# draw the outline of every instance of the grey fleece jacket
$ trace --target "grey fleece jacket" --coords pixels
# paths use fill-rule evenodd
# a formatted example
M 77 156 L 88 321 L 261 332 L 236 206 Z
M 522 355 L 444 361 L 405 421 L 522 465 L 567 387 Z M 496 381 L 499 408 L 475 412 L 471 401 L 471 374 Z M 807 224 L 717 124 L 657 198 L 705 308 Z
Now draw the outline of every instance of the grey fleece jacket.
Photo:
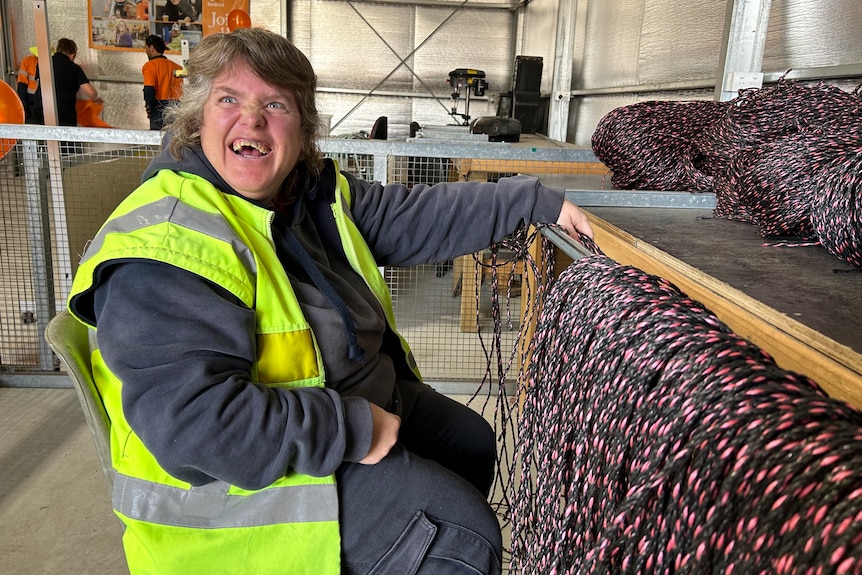
M 197 486 L 217 479 L 248 489 L 263 488 L 291 469 L 314 476 L 331 475 L 343 461 L 358 461 L 367 454 L 372 435 L 369 401 L 397 413 L 398 407 L 393 391 L 396 378 L 413 378 L 394 336 L 388 329 L 379 302 L 348 264 L 327 213 L 334 194 L 335 171 L 330 161 L 323 173 L 285 212 L 277 212 L 273 226 L 276 250 L 321 349 L 326 375 L 325 388 L 273 389 L 250 381 L 250 369 L 255 360 L 255 314 L 225 290 L 187 271 L 146 259 L 107 263 L 98 270 L 95 289 L 71 302 L 77 312 L 95 321 L 103 359 L 123 383 L 123 408 L 130 424 L 167 473 Z M 348 175 L 354 200 L 351 214 L 380 265 L 403 266 L 438 262 L 483 249 L 528 223 L 557 221 L 564 192 L 542 186 L 535 178 L 521 176 L 501 179 L 498 183 L 465 182 L 415 186 L 410 191 L 404 185 L 361 181 Z M 344 318 L 312 280 L 283 238 L 289 232 L 297 238 L 350 312 L 358 343 L 364 351 L 364 361 L 349 360 Z M 155 159 L 144 178 L 163 168 L 205 176 L 222 193 L 236 194 L 214 171 L 198 148 L 177 164 L 165 152 Z

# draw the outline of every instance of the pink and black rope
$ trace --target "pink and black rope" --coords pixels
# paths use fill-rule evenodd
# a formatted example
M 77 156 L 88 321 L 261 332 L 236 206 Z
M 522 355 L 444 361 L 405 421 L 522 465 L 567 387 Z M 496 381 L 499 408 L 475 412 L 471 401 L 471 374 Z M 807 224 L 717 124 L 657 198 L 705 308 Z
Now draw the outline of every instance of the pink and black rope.
M 512 531 L 511 572 L 527 574 L 627 573 L 862 573 L 862 412 L 827 396 L 814 381 L 778 367 L 766 352 L 732 332 L 709 311 L 662 279 L 597 255 L 579 259 L 563 272 L 544 295 L 518 420 L 516 466 L 520 481 L 510 482 L 508 499 Z
M 613 173 L 611 180 L 617 188 L 715 192 L 717 216 L 757 224 L 763 238 L 796 237 L 796 241 L 784 239 L 781 245 L 807 245 L 819 241 L 830 253 L 862 270 L 862 173 L 859 168 L 862 145 L 862 97 L 858 89 L 850 93 L 828 84 L 804 85 L 782 77 L 777 84 L 765 88 L 744 90 L 730 102 L 698 101 L 663 101 L 643 102 L 614 109 L 600 120 L 592 137 L 593 152 Z

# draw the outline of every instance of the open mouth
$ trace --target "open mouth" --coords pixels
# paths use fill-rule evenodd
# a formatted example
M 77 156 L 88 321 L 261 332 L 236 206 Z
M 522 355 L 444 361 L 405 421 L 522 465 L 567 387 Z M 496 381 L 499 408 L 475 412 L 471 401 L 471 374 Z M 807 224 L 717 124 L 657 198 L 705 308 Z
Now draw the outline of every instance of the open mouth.
M 233 142 L 231 147 L 235 154 L 245 157 L 262 157 L 270 153 L 271 149 L 270 147 L 263 143 L 258 141 L 240 139 Z

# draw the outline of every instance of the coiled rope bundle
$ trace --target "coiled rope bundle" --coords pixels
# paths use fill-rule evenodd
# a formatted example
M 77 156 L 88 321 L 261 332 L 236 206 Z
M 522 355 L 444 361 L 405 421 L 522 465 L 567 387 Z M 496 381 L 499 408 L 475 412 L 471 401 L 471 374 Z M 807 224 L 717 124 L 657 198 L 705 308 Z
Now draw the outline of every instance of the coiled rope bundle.
M 760 89 L 743 89 L 739 96 L 729 101 L 729 106 L 723 116 L 700 132 L 694 144 L 702 155 L 710 173 L 717 176 L 729 176 L 730 162 L 738 155 L 753 151 L 770 142 L 802 132 L 827 128 L 834 130 L 848 129 L 859 122 L 861 101 L 857 94 L 846 92 L 837 87 L 823 83 L 804 85 L 782 77 L 776 84 Z
M 825 395 L 815 382 L 777 367 L 764 351 L 734 334 L 712 314 L 664 280 L 598 255 L 579 259 L 562 273 L 544 297 L 518 427 L 518 453 L 521 479 L 511 496 L 512 572 L 532 575 L 548 573 L 862 573 L 862 413 Z
M 844 131 L 833 133 L 818 130 L 796 134 L 771 143 L 756 151 L 740 157 L 736 175 L 729 183 L 728 189 L 733 191 L 733 202 L 726 193 L 715 210 L 716 215 L 757 224 L 762 237 L 798 236 L 802 240 L 814 239 L 837 257 L 862 270 L 862 165 L 862 133 Z
M 806 238 L 818 236 L 810 219 L 813 203 L 830 194 L 827 188 L 832 171 L 845 169 L 848 154 L 859 146 L 859 131 L 862 127 L 862 100 L 857 92 L 849 93 L 830 85 L 804 86 L 782 78 L 776 85 L 759 90 L 747 90 L 734 100 L 726 115 L 703 132 L 695 144 L 713 168 L 717 203 L 715 215 L 757 224 L 763 237 L 794 235 Z M 832 224 L 823 229 L 825 236 L 851 224 L 852 213 L 830 209 Z M 829 207 L 838 208 L 845 204 L 829 202 Z
M 694 144 L 699 134 L 722 117 L 728 108 L 728 103 L 712 101 L 648 101 L 614 109 L 600 120 L 592 136 L 592 148 L 597 157 L 613 172 L 611 182 L 620 189 L 713 191 L 713 179 L 696 164 L 698 152 Z
M 838 136 L 823 135 L 824 142 L 820 148 L 825 151 L 819 179 L 821 185 L 819 193 L 813 195 L 810 206 L 810 221 L 821 244 L 831 253 L 840 259 L 862 270 L 862 125 L 859 132 L 845 133 Z
M 613 171 L 612 182 L 620 189 L 649 189 L 715 192 L 717 216 L 757 224 L 762 237 L 799 236 L 798 246 L 818 241 L 832 254 L 862 270 L 862 225 L 860 221 L 862 176 L 857 169 L 862 129 L 862 97 L 858 89 L 850 93 L 823 83 L 808 87 L 782 77 L 777 84 L 761 89 L 743 90 L 738 97 L 706 114 L 704 105 L 716 102 L 645 102 L 613 110 L 600 121 L 593 136 L 593 152 Z M 812 220 L 816 209 L 817 226 Z
M 715 214 L 721 217 L 756 224 L 762 237 L 796 236 L 806 239 L 816 237 L 810 218 L 810 207 L 813 187 L 817 185 L 816 179 L 821 177 L 822 153 L 820 143 L 808 133 L 792 135 L 764 145 L 757 149 L 738 154 L 730 162 L 731 168 L 727 177 L 719 179 L 717 186 L 717 203 Z

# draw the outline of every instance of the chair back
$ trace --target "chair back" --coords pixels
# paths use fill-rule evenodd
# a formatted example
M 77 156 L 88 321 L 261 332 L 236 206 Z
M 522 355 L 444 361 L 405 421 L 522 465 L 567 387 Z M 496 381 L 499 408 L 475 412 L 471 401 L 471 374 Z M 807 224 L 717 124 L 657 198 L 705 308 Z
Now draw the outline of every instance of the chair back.
M 93 438 L 102 469 L 110 488 L 113 487 L 115 472 L 111 463 L 110 434 L 110 420 L 94 381 L 92 370 L 88 328 L 72 316 L 67 310 L 63 310 L 48 322 L 45 332 L 45 339 L 51 349 L 59 358 L 72 382 Z
M 381 116 L 376 119 L 373 125 L 368 139 L 377 140 L 388 140 L 388 116 Z

